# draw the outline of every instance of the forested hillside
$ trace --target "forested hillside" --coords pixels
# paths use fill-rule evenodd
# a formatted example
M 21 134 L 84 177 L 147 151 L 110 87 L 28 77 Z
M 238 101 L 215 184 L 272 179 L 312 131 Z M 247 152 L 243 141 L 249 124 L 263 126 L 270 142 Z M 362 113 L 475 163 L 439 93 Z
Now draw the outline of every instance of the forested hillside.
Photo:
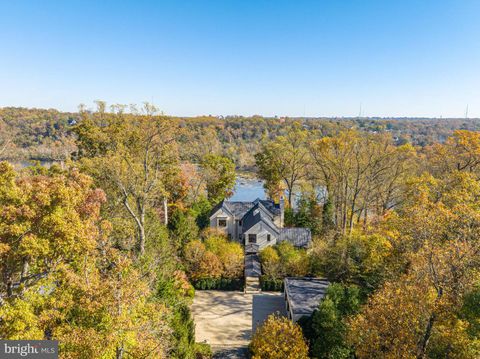
M 299 123 L 305 128 L 317 132 L 321 135 L 331 135 L 346 129 L 356 129 L 367 132 L 390 132 L 397 144 L 410 143 L 415 146 L 424 146 L 443 141 L 457 129 L 480 130 L 480 119 L 437 119 L 415 118 L 278 118 L 231 116 L 223 117 L 202 116 L 189 118 L 167 117 L 187 130 L 180 141 L 184 143 L 194 143 L 195 148 L 184 149 L 182 157 L 193 161 L 201 152 L 207 149 L 227 155 L 234 160 L 238 170 L 252 170 L 255 164 L 254 155 L 258 150 L 263 139 L 285 134 L 289 126 L 294 122 Z M 65 161 L 76 149 L 73 127 L 83 119 L 80 113 L 67 113 L 54 110 L 32 109 L 7 107 L 0 109 L 0 158 L 19 161 L 35 160 L 50 161 Z

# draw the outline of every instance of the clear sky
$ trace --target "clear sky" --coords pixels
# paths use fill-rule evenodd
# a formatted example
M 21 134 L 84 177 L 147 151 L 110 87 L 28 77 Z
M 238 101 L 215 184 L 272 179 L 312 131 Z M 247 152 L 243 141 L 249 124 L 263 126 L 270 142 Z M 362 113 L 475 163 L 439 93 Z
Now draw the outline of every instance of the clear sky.
M 290 0 L 146 1 L 0 0 L 0 106 L 49 107 L 74 111 L 81 102 L 93 107 L 93 100 L 101 99 L 111 103 L 137 103 L 152 101 L 166 113 L 174 115 L 226 114 L 312 116 L 358 116 L 361 104 L 363 116 L 398 116 L 463 117 L 468 103 L 470 117 L 480 117 L 480 0 L 351 0 Z

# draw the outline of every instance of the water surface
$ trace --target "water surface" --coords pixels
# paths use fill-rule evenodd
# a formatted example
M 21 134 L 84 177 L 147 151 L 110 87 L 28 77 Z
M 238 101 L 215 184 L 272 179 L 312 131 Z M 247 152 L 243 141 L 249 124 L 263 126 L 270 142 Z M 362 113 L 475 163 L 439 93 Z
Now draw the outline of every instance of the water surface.
M 237 177 L 236 183 L 234 191 L 234 195 L 228 200 L 235 201 L 253 201 L 258 198 L 262 199 L 266 199 L 266 195 L 265 190 L 263 186 L 263 181 L 256 179 L 248 179 L 240 177 Z

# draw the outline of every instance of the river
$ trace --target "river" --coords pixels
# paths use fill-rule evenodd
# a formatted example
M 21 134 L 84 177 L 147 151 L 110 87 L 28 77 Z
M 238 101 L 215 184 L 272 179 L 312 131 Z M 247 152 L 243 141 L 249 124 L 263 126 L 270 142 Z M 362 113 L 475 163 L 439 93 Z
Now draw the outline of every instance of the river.
M 228 200 L 233 201 L 253 201 L 258 198 L 262 199 L 266 199 L 266 194 L 263 186 L 263 182 L 259 180 L 255 179 L 249 179 L 241 177 L 237 177 L 236 183 L 234 191 L 234 195 Z

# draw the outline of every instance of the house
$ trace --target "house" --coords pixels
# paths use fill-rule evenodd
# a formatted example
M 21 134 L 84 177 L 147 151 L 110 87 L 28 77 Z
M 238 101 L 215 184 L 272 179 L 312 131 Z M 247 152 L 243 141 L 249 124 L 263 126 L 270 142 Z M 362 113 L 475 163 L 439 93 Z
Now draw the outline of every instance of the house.
M 296 322 L 303 316 L 308 316 L 312 315 L 313 311 L 318 308 L 320 301 L 325 297 L 327 289 L 330 283 L 327 280 L 319 278 L 301 277 L 288 277 L 284 279 L 284 296 L 286 309 L 288 318 L 295 322 Z
M 257 199 L 252 202 L 228 201 L 222 201 L 211 211 L 210 222 L 210 226 L 218 229 L 222 231 L 232 240 L 237 241 L 245 246 L 245 253 L 257 253 L 267 246 L 276 244 L 282 241 L 287 241 L 299 248 L 307 248 L 311 242 L 311 231 L 307 228 L 284 228 L 284 202 L 282 198 L 278 204 L 271 200 L 265 200 Z

